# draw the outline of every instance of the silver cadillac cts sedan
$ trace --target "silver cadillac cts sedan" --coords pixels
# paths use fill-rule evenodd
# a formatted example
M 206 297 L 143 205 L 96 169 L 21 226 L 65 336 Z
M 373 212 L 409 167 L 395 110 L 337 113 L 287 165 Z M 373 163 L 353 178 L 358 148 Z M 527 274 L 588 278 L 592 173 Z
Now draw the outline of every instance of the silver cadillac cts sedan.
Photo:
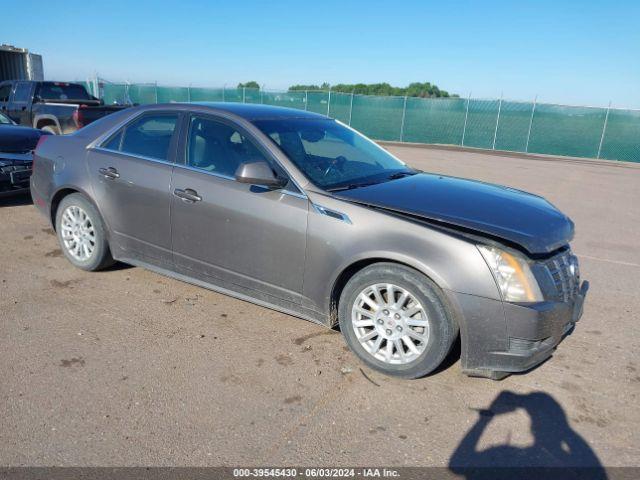
M 339 327 L 352 351 L 367 365 L 390 375 L 408 378 L 421 377 L 437 369 L 459 336 L 463 373 L 496 379 L 531 368 L 548 358 L 580 317 L 588 283 L 580 281 L 578 263 L 569 246 L 575 228 L 570 219 L 541 197 L 506 187 L 423 172 L 413 169 L 354 130 L 337 121 L 305 111 L 257 105 L 204 103 L 140 106 L 110 115 L 68 136 L 43 136 L 35 152 L 31 189 L 34 203 L 53 225 L 66 258 L 79 269 L 100 270 L 118 260 L 331 327 Z

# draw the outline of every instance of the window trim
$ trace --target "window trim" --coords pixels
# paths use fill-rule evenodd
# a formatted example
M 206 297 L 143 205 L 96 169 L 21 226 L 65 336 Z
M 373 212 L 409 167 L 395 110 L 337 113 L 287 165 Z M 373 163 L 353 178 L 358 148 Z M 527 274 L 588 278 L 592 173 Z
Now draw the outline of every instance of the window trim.
M 179 111 L 161 110 L 156 111 L 144 111 L 134 116 L 124 123 L 117 126 L 95 142 L 91 149 L 106 152 L 113 153 L 160 163 L 172 165 L 176 165 L 176 148 L 180 134 L 183 112 Z M 127 128 L 133 123 L 143 119 L 146 116 L 176 116 L 176 122 L 169 145 L 167 153 L 167 159 L 163 159 L 145 156 L 140 154 L 107 148 L 104 145 L 110 142 L 113 138 L 122 133 L 119 145 L 120 150 L 122 147 L 122 142 Z

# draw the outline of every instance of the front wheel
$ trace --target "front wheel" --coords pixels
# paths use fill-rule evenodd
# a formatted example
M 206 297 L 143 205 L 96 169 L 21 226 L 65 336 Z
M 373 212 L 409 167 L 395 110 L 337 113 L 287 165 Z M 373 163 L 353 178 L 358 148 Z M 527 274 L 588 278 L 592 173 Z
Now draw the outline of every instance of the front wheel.
M 74 193 L 63 198 L 57 210 L 56 217 L 56 231 L 59 242 L 65 257 L 75 266 L 84 270 L 93 271 L 105 268 L 114 263 L 107 242 L 104 225 L 96 208 L 82 194 Z
M 376 263 L 365 268 L 352 277 L 343 290 L 339 305 L 339 319 L 341 330 L 351 350 L 369 366 L 386 374 L 406 378 L 417 378 L 428 374 L 438 367 L 447 355 L 458 333 L 458 329 L 447 308 L 440 289 L 429 279 L 420 273 L 406 266 L 390 263 Z

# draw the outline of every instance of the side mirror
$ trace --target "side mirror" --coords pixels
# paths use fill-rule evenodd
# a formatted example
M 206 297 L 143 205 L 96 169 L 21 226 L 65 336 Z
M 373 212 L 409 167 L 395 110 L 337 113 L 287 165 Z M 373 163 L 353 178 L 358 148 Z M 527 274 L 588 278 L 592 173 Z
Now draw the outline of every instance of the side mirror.
M 256 161 L 254 162 L 244 162 L 239 165 L 235 173 L 235 178 L 238 182 L 252 184 L 276 189 L 284 187 L 288 180 L 282 178 L 278 178 L 274 173 L 272 169 L 266 161 Z

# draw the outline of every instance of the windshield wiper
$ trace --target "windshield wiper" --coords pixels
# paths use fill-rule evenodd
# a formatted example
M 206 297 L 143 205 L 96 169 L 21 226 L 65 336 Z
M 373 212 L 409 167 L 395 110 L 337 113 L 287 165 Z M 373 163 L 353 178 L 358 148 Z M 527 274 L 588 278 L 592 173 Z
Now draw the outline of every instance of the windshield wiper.
M 374 181 L 362 182 L 355 182 L 327 189 L 325 191 L 333 192 L 340 191 L 349 190 L 357 188 L 369 186 L 386 182 L 384 181 L 392 180 L 414 175 L 421 172 L 417 170 L 406 171 L 396 172 L 382 179 L 378 179 Z
M 416 170 L 412 170 L 410 171 L 405 171 L 397 172 L 392 174 L 387 177 L 388 180 L 392 180 L 402 178 L 408 176 L 412 176 L 420 172 Z
M 352 183 L 332 188 L 326 189 L 326 191 L 331 192 L 341 191 L 354 189 L 356 188 L 369 186 L 374 185 L 381 182 L 377 181 L 372 181 L 370 182 Z

